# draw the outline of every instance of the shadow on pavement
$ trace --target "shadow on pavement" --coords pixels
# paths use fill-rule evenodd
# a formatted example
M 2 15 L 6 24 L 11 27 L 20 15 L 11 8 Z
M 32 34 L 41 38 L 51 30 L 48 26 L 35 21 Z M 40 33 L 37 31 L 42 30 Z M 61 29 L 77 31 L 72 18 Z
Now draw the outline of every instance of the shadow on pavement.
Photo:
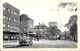
M 22 47 L 28 47 L 28 45 L 20 45 L 14 46 L 10 45 L 12 46 L 8 45 L 10 46 L 3 46 L 3 48 L 20 48 L 18 47 L 22 48 L 20 47 L 24 48 Z

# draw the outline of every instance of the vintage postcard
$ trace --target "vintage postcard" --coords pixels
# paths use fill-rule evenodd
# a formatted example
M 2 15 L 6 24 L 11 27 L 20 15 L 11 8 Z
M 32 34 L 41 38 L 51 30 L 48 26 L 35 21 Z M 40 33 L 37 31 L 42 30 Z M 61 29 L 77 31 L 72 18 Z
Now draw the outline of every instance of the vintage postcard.
M 1 0 L 0 15 L 1 24 L 0 27 L 1 28 L 0 31 L 1 31 L 0 36 L 1 34 L 0 38 L 1 44 L 0 43 L 1 47 L 0 48 L 5 51 L 14 50 L 14 51 L 16 50 L 20 51 L 18 50 L 27 51 L 34 51 L 41 50 L 41 51 L 45 50 L 49 51 L 52 50 L 50 51 L 57 50 L 79 50 L 79 35 L 80 37 L 79 32 L 79 1 L 77 0 Z

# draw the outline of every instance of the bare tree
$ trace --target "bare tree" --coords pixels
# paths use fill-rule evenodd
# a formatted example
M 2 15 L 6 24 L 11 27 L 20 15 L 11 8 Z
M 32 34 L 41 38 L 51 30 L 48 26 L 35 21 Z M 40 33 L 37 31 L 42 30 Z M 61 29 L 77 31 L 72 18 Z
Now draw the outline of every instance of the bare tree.
M 62 2 L 58 5 L 58 8 L 66 8 L 67 6 L 68 11 L 75 11 L 76 13 L 77 9 L 77 3 L 73 2 L 66 3 Z

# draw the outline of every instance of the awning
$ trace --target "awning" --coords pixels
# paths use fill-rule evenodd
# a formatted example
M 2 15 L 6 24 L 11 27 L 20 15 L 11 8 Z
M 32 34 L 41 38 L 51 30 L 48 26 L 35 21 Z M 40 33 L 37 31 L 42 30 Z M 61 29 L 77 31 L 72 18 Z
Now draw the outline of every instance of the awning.
M 15 32 L 3 31 L 3 33 L 12 34 L 19 34 L 19 32 Z

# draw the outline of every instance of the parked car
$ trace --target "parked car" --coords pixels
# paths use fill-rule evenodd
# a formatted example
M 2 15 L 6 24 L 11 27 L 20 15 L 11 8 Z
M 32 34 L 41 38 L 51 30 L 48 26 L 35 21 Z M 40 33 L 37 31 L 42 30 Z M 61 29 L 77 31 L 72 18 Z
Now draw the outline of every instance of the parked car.
M 33 43 L 32 39 L 30 38 L 32 37 L 27 36 L 29 37 L 25 36 L 20 36 L 19 40 L 19 44 L 22 45 L 32 45 Z

